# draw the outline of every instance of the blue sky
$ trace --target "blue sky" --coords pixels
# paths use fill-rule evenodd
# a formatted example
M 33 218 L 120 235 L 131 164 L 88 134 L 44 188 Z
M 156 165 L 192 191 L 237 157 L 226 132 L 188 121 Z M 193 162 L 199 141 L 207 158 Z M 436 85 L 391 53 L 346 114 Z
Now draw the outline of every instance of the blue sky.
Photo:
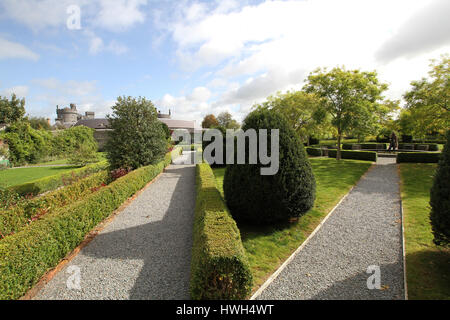
M 254 104 L 279 91 L 300 88 L 309 72 L 318 67 L 344 66 L 366 70 L 377 70 L 381 79 L 390 84 L 388 98 L 399 99 L 411 81 L 426 75 L 430 60 L 450 51 L 450 24 L 447 18 L 450 8 L 448 0 L 321 0 L 299 1 L 161 1 L 139 0 L 0 0 L 0 95 L 9 95 L 13 92 L 26 99 L 26 108 L 29 115 L 54 118 L 56 105 L 65 106 L 72 102 L 77 104 L 80 111 L 95 111 L 99 117 L 107 114 L 118 95 L 144 96 L 153 101 L 159 110 L 172 109 L 174 119 L 194 119 L 199 123 L 205 114 L 229 110 L 240 122 Z M 68 29 L 67 22 L 72 16 L 66 10 L 73 4 L 80 9 L 80 30 Z

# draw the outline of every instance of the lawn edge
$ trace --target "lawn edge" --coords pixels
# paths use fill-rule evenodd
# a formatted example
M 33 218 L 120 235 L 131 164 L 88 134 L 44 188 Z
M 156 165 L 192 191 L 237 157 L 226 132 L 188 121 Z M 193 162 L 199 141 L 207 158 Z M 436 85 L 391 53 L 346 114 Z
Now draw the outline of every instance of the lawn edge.
M 407 267 L 406 260 L 406 250 L 405 235 L 404 220 L 403 199 L 402 195 L 403 193 L 403 181 L 401 175 L 401 173 L 400 164 L 397 164 L 397 172 L 399 179 L 399 188 L 400 208 L 401 220 L 402 242 L 402 252 L 403 264 L 404 292 L 404 296 L 405 300 L 409 300 L 408 297 L 407 274 L 406 267 Z
M 317 226 L 300 245 L 283 263 L 277 270 L 273 273 L 269 277 L 258 289 L 250 298 L 249 300 L 254 300 L 259 297 L 264 290 L 271 284 L 286 267 L 293 259 L 306 245 L 314 236 L 321 228 L 323 225 L 334 212 L 337 208 L 347 197 L 353 190 L 358 183 L 363 179 L 366 174 L 376 166 L 376 163 L 373 163 L 367 170 L 349 190 L 339 201 L 333 208 L 321 221 Z

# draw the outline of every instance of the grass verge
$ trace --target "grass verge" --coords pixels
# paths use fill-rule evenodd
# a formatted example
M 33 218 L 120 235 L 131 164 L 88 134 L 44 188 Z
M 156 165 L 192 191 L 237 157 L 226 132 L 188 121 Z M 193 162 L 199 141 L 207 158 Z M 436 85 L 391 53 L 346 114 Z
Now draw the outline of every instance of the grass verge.
M 254 281 L 253 292 L 257 290 L 266 280 L 307 238 L 329 212 L 371 166 L 370 162 L 355 160 L 344 160 L 338 161 L 328 158 L 312 158 L 310 160 L 317 184 L 316 199 L 314 207 L 296 222 L 289 225 L 271 227 L 255 227 L 243 225 L 239 225 L 243 244 L 246 251 Z M 223 179 L 226 168 L 216 168 L 214 171 L 218 188 L 223 197 Z
M 401 192 L 404 216 L 404 232 L 406 252 L 406 264 L 408 295 L 408 299 L 450 299 L 450 250 L 441 248 L 437 246 L 433 243 L 433 237 L 429 217 L 430 208 L 429 204 L 431 187 L 434 173 L 438 164 L 413 164 L 407 163 L 399 165 L 401 180 Z
M 70 171 L 80 167 L 74 166 L 60 166 L 58 167 L 39 167 L 27 168 L 9 169 L 0 171 L 0 188 L 5 189 L 14 186 L 23 184 L 32 181 L 54 175 Z

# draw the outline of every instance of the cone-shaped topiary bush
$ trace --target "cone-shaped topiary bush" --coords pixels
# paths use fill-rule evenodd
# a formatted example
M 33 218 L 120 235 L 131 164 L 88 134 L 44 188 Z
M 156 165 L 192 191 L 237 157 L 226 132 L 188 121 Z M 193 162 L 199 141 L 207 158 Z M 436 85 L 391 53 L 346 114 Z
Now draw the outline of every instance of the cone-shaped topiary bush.
M 439 245 L 448 246 L 450 242 L 450 129 L 447 133 L 447 141 L 443 150 L 441 159 L 439 162 L 437 170 L 434 177 L 433 185 L 431 189 L 430 201 L 431 209 L 430 218 L 433 232 L 435 244 Z
M 255 129 L 257 133 L 259 129 L 268 129 L 267 144 L 270 153 L 270 129 L 279 129 L 279 171 L 274 175 L 261 175 L 260 168 L 268 166 L 260 163 L 258 157 L 258 164 L 236 164 L 228 165 L 226 171 L 224 179 L 224 191 L 226 202 L 235 220 L 253 224 L 267 224 L 277 222 L 287 222 L 291 218 L 299 217 L 306 212 L 313 206 L 315 198 L 315 179 L 303 145 L 298 136 L 281 114 L 268 110 L 256 110 L 249 114 L 244 122 L 243 130 Z M 258 137 L 258 151 L 260 142 Z

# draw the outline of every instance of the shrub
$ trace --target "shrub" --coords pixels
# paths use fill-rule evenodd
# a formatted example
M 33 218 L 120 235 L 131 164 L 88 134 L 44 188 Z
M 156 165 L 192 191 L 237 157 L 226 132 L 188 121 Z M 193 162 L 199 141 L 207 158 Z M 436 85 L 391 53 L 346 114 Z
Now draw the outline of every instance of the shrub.
M 222 133 L 223 149 L 223 156 L 222 163 L 208 163 L 213 167 L 221 167 L 226 166 L 226 128 L 221 126 L 216 126 L 218 127 L 213 127 L 209 129 L 214 129 L 218 130 Z M 210 141 L 208 141 L 204 139 L 202 139 L 202 150 L 205 150 L 206 147 L 215 141 L 215 137 Z M 215 157 L 215 149 L 211 154 L 212 157 Z M 206 162 L 207 162 L 205 158 L 204 160 Z M 205 132 L 202 134 L 205 134 L 206 130 Z
M 88 157 L 92 157 L 98 150 L 98 144 L 94 137 L 95 130 L 91 128 L 84 126 L 76 126 L 61 131 L 56 134 L 53 140 L 53 156 L 63 156 L 70 155 L 74 153 L 84 153 Z
M 0 299 L 16 299 L 20 297 L 37 282 L 42 275 L 50 269 L 56 266 L 59 262 L 64 257 L 83 241 L 84 237 L 100 222 L 106 218 L 126 200 L 134 194 L 160 173 L 171 161 L 171 157 L 168 153 L 164 159 L 155 165 L 146 166 L 132 172 L 94 193 L 79 201 L 44 216 L 26 228 L 0 241 Z
M 342 159 L 348 159 L 361 160 L 377 162 L 377 153 L 373 151 L 359 151 L 341 150 L 341 155 Z M 332 158 L 336 158 L 337 151 L 333 149 L 334 150 L 328 150 L 328 157 Z
M 447 141 L 443 150 L 441 159 L 439 162 L 434 178 L 430 196 L 430 207 L 431 205 L 430 219 L 434 237 L 434 243 L 438 245 L 448 246 L 450 243 L 450 129 L 447 133 Z
M 414 140 L 413 139 L 412 135 L 401 135 L 401 141 L 404 143 L 410 143 Z
M 29 194 L 33 195 L 37 195 L 47 191 L 53 190 L 62 186 L 70 184 L 82 178 L 94 173 L 104 170 L 108 168 L 108 161 L 101 161 L 101 162 L 76 169 L 70 172 L 66 172 L 28 182 L 24 184 L 13 186 L 7 189 L 10 191 L 17 193 L 23 196 Z
M 166 151 L 167 143 L 164 130 L 157 116 L 157 111 L 152 102 L 141 97 L 137 99 L 130 97 L 119 97 L 116 103 L 112 108 L 113 112 L 113 116 L 108 116 L 110 127 L 113 130 L 109 132 L 110 136 L 105 146 L 107 157 L 113 169 L 120 168 L 132 168 L 134 169 L 156 163 L 161 160 Z
M 401 152 L 397 154 L 397 163 L 438 163 L 441 154 L 440 153 L 420 152 Z
M 344 143 L 342 147 L 343 150 L 352 150 L 353 146 L 355 145 L 359 145 L 361 146 L 361 150 L 386 150 L 387 145 L 384 143 L 360 143 L 362 144 Z
M 274 175 L 261 175 L 260 169 L 264 166 L 260 163 L 254 164 L 235 164 L 227 166 L 224 179 L 224 191 L 226 202 L 235 220 L 258 224 L 264 224 L 287 221 L 300 216 L 305 213 L 313 206 L 315 198 L 315 179 L 305 151 L 300 139 L 284 117 L 278 113 L 268 110 L 255 110 L 246 117 L 243 130 L 254 129 L 258 132 L 259 129 L 268 129 L 268 143 L 270 147 L 270 129 L 279 129 L 279 171 Z M 248 152 L 248 142 L 246 146 Z
M 252 278 L 248 263 L 237 226 L 227 210 L 222 198 L 216 187 L 214 175 L 208 163 L 197 164 L 196 171 L 196 185 L 197 193 L 194 223 L 194 237 L 191 264 L 191 275 L 190 286 L 191 298 L 200 300 L 211 299 L 245 299 L 250 292 L 252 285 Z
M 437 144 L 435 143 L 409 143 L 406 145 L 412 145 L 414 151 L 415 150 L 419 150 L 419 146 L 427 145 L 428 147 L 428 151 L 438 151 L 439 149 Z M 399 150 L 406 149 L 405 143 L 400 143 L 398 146 Z
M 305 149 L 308 155 L 313 156 L 322 156 L 322 150 L 319 148 L 306 147 Z

